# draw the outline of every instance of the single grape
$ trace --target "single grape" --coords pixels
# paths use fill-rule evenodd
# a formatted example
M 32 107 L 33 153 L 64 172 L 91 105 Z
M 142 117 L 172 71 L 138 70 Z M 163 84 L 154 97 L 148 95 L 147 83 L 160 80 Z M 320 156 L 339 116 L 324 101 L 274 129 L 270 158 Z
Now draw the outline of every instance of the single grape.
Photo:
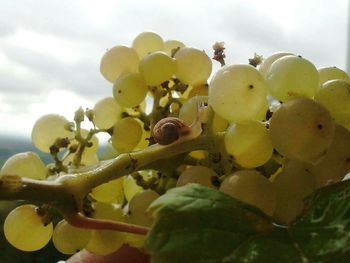
M 130 175 L 127 175 L 123 177 L 123 189 L 125 197 L 128 202 L 139 192 L 143 190 L 143 188 L 137 184 L 134 178 Z
M 216 177 L 218 175 L 213 170 L 207 167 L 197 165 L 199 166 L 192 166 L 183 171 L 180 175 L 177 182 L 176 187 L 182 186 L 191 183 L 196 183 L 204 185 L 213 188 L 215 188 L 212 182 L 212 179 Z
M 276 205 L 276 193 L 273 184 L 266 178 L 258 172 L 253 170 L 240 170 L 227 177 L 222 183 L 219 190 L 231 196 L 249 204 L 258 208 L 268 215 L 272 215 L 275 209 Z
M 112 127 L 117 121 L 121 119 L 121 115 L 123 111 L 122 107 L 119 105 L 113 97 L 105 97 L 97 102 L 94 107 L 93 110 L 95 116 L 94 118 L 94 122 L 98 128 L 103 129 L 108 129 Z
M 181 48 L 185 47 L 184 43 L 180 42 L 182 41 L 174 40 L 168 40 L 164 42 L 163 51 L 170 56 L 172 56 L 174 51 Z
M 336 80 L 331 80 L 324 83 L 320 88 L 316 94 L 314 99 L 325 107 L 330 112 L 336 123 L 343 125 L 350 123 L 350 81 L 338 79 Z
M 273 184 L 276 190 L 277 196 L 277 203 L 276 208 L 274 213 L 274 217 L 278 220 L 284 223 L 289 223 L 293 221 L 302 211 L 304 206 L 303 199 L 314 191 L 316 187 L 316 183 L 315 178 L 310 172 L 305 165 L 299 162 L 287 160 L 284 165 L 280 173 L 274 178 Z
M 163 39 L 157 34 L 153 32 L 143 32 L 136 36 L 134 40 L 133 41 L 132 46 L 136 51 L 141 59 L 146 55 L 153 52 L 163 50 L 164 44 Z
M 100 185 L 92 189 L 91 193 L 93 197 L 93 198 L 100 202 L 111 203 L 115 203 L 122 204 L 124 199 L 123 186 L 123 178 L 119 178 L 110 181 L 106 183 Z
M 334 182 L 342 180 L 346 174 L 350 172 L 350 131 L 340 125 L 336 125 L 335 128 L 334 137 L 330 146 L 327 150 L 325 155 L 320 161 L 313 165 L 308 163 L 307 167 L 314 176 L 315 176 L 317 185 L 319 187 L 325 186 L 330 182 Z
M 139 67 L 139 71 L 144 78 L 147 85 L 152 86 L 157 86 L 169 79 L 176 73 L 177 68 L 177 64 L 175 60 L 165 53 L 157 51 L 159 52 L 154 52 L 145 56 L 140 62 Z
M 121 106 L 128 107 L 130 108 L 139 105 L 145 98 L 147 94 L 148 90 L 144 77 L 139 73 L 131 73 L 124 75 L 116 80 L 113 87 L 113 96 Z
M 278 59 L 272 64 L 267 73 L 266 78 L 268 85 L 269 94 L 278 100 L 283 101 L 287 101 L 296 97 L 307 97 L 312 98 L 315 94 L 317 90 L 319 85 L 319 81 L 318 72 L 314 65 L 309 61 L 299 56 L 288 55 L 282 57 Z
M 269 69 L 273 63 L 274 62 L 278 59 L 284 56 L 290 55 L 294 55 L 292 53 L 286 52 L 277 52 L 264 59 L 262 63 L 259 67 L 259 71 L 264 78 L 266 78 L 267 73 L 269 70 Z
M 60 252 L 64 254 L 69 254 L 67 255 L 73 254 L 83 249 L 88 243 L 91 237 L 91 233 L 92 231 L 88 229 L 78 228 L 71 225 L 65 220 L 62 220 L 55 226 L 52 238 L 55 248 Z
M 138 71 L 139 57 L 136 51 L 132 48 L 124 46 L 119 45 L 112 48 L 107 51 L 101 59 L 100 68 L 101 73 L 104 77 L 104 78 L 112 83 L 114 83 L 116 79 L 124 74 Z
M 91 234 L 91 238 L 85 248 L 90 252 L 97 255 L 107 255 L 119 249 L 124 243 L 126 238 L 126 233 L 122 232 L 110 230 L 93 230 Z M 116 206 L 109 204 L 98 202 L 94 204 L 94 211 L 93 218 L 100 219 L 104 219 L 125 222 L 125 218 L 122 209 L 118 206 Z
M 275 111 L 270 120 L 270 134 L 274 148 L 280 153 L 288 159 L 306 162 L 315 162 L 324 154 L 330 145 L 333 139 L 334 129 L 334 122 L 329 112 L 320 104 L 308 98 L 297 98 L 282 104 L 277 111 Z
M 50 147 L 55 143 L 56 139 L 61 138 L 71 138 L 74 136 L 72 132 L 67 129 L 69 125 L 69 121 L 64 117 L 60 115 L 54 114 L 48 114 L 39 118 L 35 123 L 32 129 L 31 139 L 35 147 L 44 152 L 50 153 Z
M 150 226 L 153 222 L 153 218 L 152 216 L 147 210 L 149 206 L 153 201 L 159 197 L 159 194 L 152 190 L 148 190 L 150 189 L 139 192 L 133 196 L 129 203 L 129 218 L 131 223 L 134 224 L 145 226 Z
M 5 162 L 0 171 L 0 175 L 19 175 L 17 176 L 41 180 L 45 179 L 47 175 L 47 170 L 45 165 L 37 154 L 33 152 L 25 152 L 23 153 L 19 153 L 12 156 Z
M 321 87 L 325 82 L 326 82 L 330 80 L 340 79 L 345 80 L 350 80 L 350 78 L 348 74 L 344 71 L 336 67 L 323 67 L 318 69 L 319 77 L 319 83 Z
M 217 114 L 214 113 L 213 119 L 212 122 L 212 131 L 215 132 L 225 132 L 229 125 L 229 123 L 228 121 Z
M 208 102 L 208 97 L 206 96 L 196 96 L 189 99 L 184 103 L 180 109 L 179 114 L 179 118 L 184 121 L 187 125 L 190 125 L 196 120 L 198 112 L 199 106 L 203 104 L 207 104 Z
M 206 83 L 204 84 L 195 85 L 190 91 L 188 95 L 188 98 L 191 98 L 195 96 L 208 96 L 208 84 Z
M 20 206 L 11 211 L 6 218 L 4 224 L 4 234 L 9 243 L 18 249 L 24 251 L 34 251 L 39 250 L 45 246 L 50 240 L 53 232 L 53 227 L 52 223 L 45 225 L 42 220 L 42 217 L 38 215 L 36 206 L 27 204 Z
M 257 121 L 252 120 L 244 122 L 237 124 L 233 124 L 228 128 L 226 133 L 224 139 L 225 148 L 228 153 L 233 156 L 234 161 L 241 166 L 245 168 L 252 168 L 260 166 L 267 162 L 271 158 L 273 150 L 272 143 L 267 130 L 263 124 Z
M 111 137 L 113 147 L 120 153 L 129 152 L 133 150 L 138 144 L 142 136 L 142 128 L 139 122 L 135 120 L 135 119 L 131 117 L 127 117 L 120 120 L 114 125 L 112 139 Z
M 223 67 L 215 73 L 211 81 L 209 87 L 209 105 L 211 105 L 214 111 L 223 118 L 231 122 L 240 122 L 254 118 L 261 108 L 266 102 L 267 88 L 265 81 L 259 72 L 253 67 L 249 65 L 232 65 Z
M 197 85 L 201 84 L 206 83 L 212 71 L 212 63 L 209 57 L 202 51 L 194 48 L 185 47 L 177 51 L 174 57 L 177 62 L 177 71 L 176 75 L 179 80 L 186 84 L 191 85 Z

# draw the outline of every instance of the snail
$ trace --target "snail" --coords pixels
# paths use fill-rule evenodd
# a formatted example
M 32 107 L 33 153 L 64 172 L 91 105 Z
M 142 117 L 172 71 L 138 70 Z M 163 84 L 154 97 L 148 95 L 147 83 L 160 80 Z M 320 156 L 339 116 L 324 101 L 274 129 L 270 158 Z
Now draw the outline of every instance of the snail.
M 197 114 L 196 118 L 191 125 L 187 125 L 184 121 L 178 118 L 174 117 L 167 117 L 162 119 L 155 124 L 153 131 L 153 135 L 155 142 L 161 145 L 169 145 L 175 142 L 180 142 L 186 140 L 192 139 L 200 135 L 202 131 L 202 127 L 201 127 L 203 116 L 205 116 L 205 111 L 206 107 L 198 106 L 197 109 Z

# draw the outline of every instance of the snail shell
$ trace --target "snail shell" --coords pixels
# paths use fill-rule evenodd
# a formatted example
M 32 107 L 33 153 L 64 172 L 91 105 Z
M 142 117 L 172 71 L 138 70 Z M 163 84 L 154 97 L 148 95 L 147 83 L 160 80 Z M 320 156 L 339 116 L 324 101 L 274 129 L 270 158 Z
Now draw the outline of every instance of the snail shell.
M 167 117 L 162 119 L 154 126 L 153 133 L 154 141 L 161 145 L 167 145 L 172 143 L 178 140 L 181 136 L 189 134 L 191 131 L 191 127 L 185 124 L 181 119 L 173 117 Z

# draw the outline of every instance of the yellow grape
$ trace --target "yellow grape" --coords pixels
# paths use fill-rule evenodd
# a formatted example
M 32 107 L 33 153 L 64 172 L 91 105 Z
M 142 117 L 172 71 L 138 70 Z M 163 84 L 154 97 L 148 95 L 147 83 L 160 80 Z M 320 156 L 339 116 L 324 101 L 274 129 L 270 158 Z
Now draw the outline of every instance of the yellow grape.
M 266 163 L 270 159 L 272 155 L 273 149 L 272 143 L 267 130 L 263 124 L 257 121 L 252 120 L 244 122 L 237 124 L 233 124 L 228 128 L 224 138 L 224 142 L 226 150 L 229 154 L 233 156 L 234 161 L 241 166 L 245 168 L 252 168 L 260 166 Z
M 122 106 L 130 108 L 139 105 L 145 98 L 147 94 L 148 90 L 144 77 L 139 73 L 129 73 L 118 78 L 114 84 L 113 89 L 113 95 L 117 102 Z
M 131 117 L 127 117 L 120 120 L 114 125 L 112 139 L 111 137 L 113 147 L 120 153 L 129 152 L 133 150 L 138 144 L 139 143 L 142 136 L 142 128 L 139 122 L 135 120 L 135 119 Z
M 153 219 L 152 216 L 147 210 L 150 204 L 159 197 L 159 194 L 152 190 L 148 190 L 150 189 L 139 192 L 133 196 L 129 203 L 129 213 L 130 223 L 145 226 L 149 226 L 153 223 Z
M 173 54 L 173 51 L 179 48 L 181 48 L 185 47 L 184 43 L 180 42 L 182 41 L 174 40 L 168 40 L 164 42 L 163 51 L 170 56 L 174 55 Z
M 222 183 L 219 190 L 231 196 L 249 204 L 258 208 L 268 215 L 272 215 L 275 209 L 276 205 L 276 192 L 272 183 L 266 178 L 258 172 L 253 170 L 240 170 L 227 177 Z
M 88 229 L 78 228 L 71 225 L 65 220 L 61 220 L 55 227 L 52 238 L 55 248 L 60 252 L 64 254 L 69 254 L 67 255 L 73 254 L 83 249 L 88 243 L 91 237 L 91 233 L 92 231 Z
M 274 148 L 280 153 L 288 159 L 306 162 L 316 162 L 326 151 L 332 142 L 334 133 L 334 122 L 329 112 L 320 104 L 308 98 L 297 98 L 284 103 L 275 111 L 270 120 L 270 134 Z
M 267 73 L 269 70 L 269 69 L 273 63 L 274 62 L 278 59 L 284 56 L 290 55 L 294 55 L 292 53 L 286 52 L 277 52 L 264 59 L 262 63 L 259 67 L 259 71 L 264 78 L 266 78 Z
M 46 178 L 47 174 L 47 170 L 45 165 L 37 154 L 33 152 L 25 152 L 23 153 L 19 153 L 12 156 L 5 162 L 0 171 L 0 175 L 19 175 L 17 176 L 41 180 Z
M 336 67 L 323 67 L 318 69 L 319 77 L 319 83 L 321 87 L 325 82 L 326 82 L 330 80 L 340 79 L 345 80 L 350 80 L 350 78 L 348 74 L 344 71 Z
M 35 147 L 44 152 L 49 153 L 50 151 L 50 147 L 55 143 L 56 139 L 61 138 L 71 138 L 74 136 L 72 132 L 67 129 L 69 125 L 69 121 L 64 117 L 60 115 L 56 114 L 48 114 L 39 118 L 35 123 L 32 130 L 31 138 L 33 143 Z
M 100 202 L 111 203 L 115 203 L 122 204 L 124 199 L 123 186 L 123 178 L 119 178 L 110 181 L 106 183 L 100 185 L 92 189 L 91 193 L 94 198 L 95 199 Z
M 86 247 L 85 248 L 90 252 L 96 255 L 107 255 L 112 253 L 120 248 L 124 244 L 126 237 L 126 233 L 122 232 L 110 230 L 92 230 L 91 237 Z M 118 206 L 114 206 L 110 204 L 96 202 L 94 205 L 94 211 L 93 218 L 101 219 L 105 219 L 117 221 L 125 222 L 125 218 L 122 209 Z
M 157 86 L 169 79 L 176 73 L 177 67 L 176 61 L 164 52 L 158 52 L 154 52 L 145 56 L 140 62 L 139 67 L 139 71 L 144 78 L 147 85 L 152 86 Z
M 146 55 L 153 52 L 163 50 L 164 43 L 162 38 L 157 34 L 153 32 L 143 32 L 136 36 L 132 43 L 132 47 L 135 49 L 138 54 L 140 59 L 141 59 Z
M 254 118 L 261 108 L 266 102 L 267 90 L 267 86 L 265 81 L 259 72 L 253 67 L 249 65 L 232 65 L 228 66 L 225 66 L 216 72 L 211 81 L 209 87 L 209 105 L 211 105 L 214 111 L 223 118 L 231 122 L 240 122 Z
M 189 99 L 184 103 L 180 109 L 179 116 L 179 118 L 183 120 L 187 125 L 190 125 L 196 120 L 198 112 L 199 106 L 203 104 L 207 104 L 208 100 L 208 97 L 206 96 L 196 96 Z
M 113 97 L 105 97 L 97 102 L 94 107 L 93 109 L 94 113 L 94 122 L 97 127 L 101 129 L 108 129 L 112 127 L 118 120 L 120 120 L 123 110 L 122 108 L 116 101 Z
M 275 61 L 271 66 L 268 71 L 266 75 L 266 79 L 268 84 L 269 94 L 279 101 L 287 101 L 296 97 L 307 97 L 312 98 L 316 92 L 318 88 L 319 84 L 319 79 L 318 72 L 314 65 L 309 61 L 299 56 L 288 55 L 280 58 Z
M 340 125 L 336 125 L 333 140 L 330 146 L 327 150 L 323 158 L 318 162 L 314 165 L 310 164 L 307 166 L 311 173 L 315 176 L 318 188 L 325 185 L 330 182 L 334 182 L 342 180 L 346 174 L 350 172 L 350 131 Z
M 124 46 L 118 45 L 108 50 L 104 55 L 101 60 L 100 66 L 100 70 L 105 79 L 113 83 L 114 83 L 116 79 L 124 74 L 133 72 L 137 72 L 138 68 L 139 61 L 139 57 L 136 51 L 132 48 Z
M 324 83 L 320 88 L 316 94 L 314 99 L 325 107 L 330 112 L 336 123 L 343 125 L 350 123 L 350 79 L 349 81 L 338 79 L 336 80 L 331 80 Z
M 207 186 L 213 188 L 215 188 L 212 182 L 212 179 L 218 175 L 211 169 L 207 167 L 203 166 L 190 166 L 192 167 L 188 168 L 181 173 L 179 177 L 177 182 L 176 187 L 182 186 L 191 183 L 196 183 Z
M 302 211 L 304 206 L 303 199 L 313 192 L 316 187 L 316 183 L 315 178 L 310 172 L 305 165 L 299 162 L 287 160 L 285 163 L 280 173 L 276 177 L 273 182 L 277 195 L 277 205 L 274 213 L 274 217 L 278 220 L 285 223 L 289 223 L 293 221 Z
M 204 84 L 195 85 L 190 91 L 188 95 L 188 98 L 191 98 L 195 96 L 208 96 L 208 84 L 206 83 Z
M 212 71 L 212 64 L 211 59 L 202 51 L 194 48 L 184 47 L 177 52 L 174 57 L 177 62 L 177 66 L 178 66 L 176 75 L 179 80 L 186 84 L 191 85 L 197 85 L 201 84 L 206 83 Z
M 214 113 L 213 119 L 212 122 L 212 131 L 215 132 L 222 132 L 226 131 L 227 127 L 228 127 L 229 123 L 228 121 L 217 114 Z
M 128 202 L 139 192 L 143 190 L 143 188 L 137 184 L 134 178 L 130 175 L 127 175 L 123 177 L 123 189 L 125 197 Z
M 42 221 L 42 217 L 38 215 L 36 211 L 37 207 L 29 204 L 20 206 L 11 211 L 6 218 L 4 224 L 4 234 L 9 243 L 18 249 L 24 251 L 34 251 L 39 250 L 45 246 L 50 240 L 53 232 L 53 224 L 51 223 L 45 226 Z

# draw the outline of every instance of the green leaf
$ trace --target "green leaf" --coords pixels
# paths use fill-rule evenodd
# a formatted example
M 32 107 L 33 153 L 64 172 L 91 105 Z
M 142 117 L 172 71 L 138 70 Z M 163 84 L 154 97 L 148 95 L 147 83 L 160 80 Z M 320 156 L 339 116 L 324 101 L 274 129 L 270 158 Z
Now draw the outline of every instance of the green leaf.
M 350 262 L 350 182 L 345 181 L 320 190 L 308 200 L 308 210 L 291 227 L 284 227 L 273 223 L 271 219 L 255 208 L 216 190 L 195 184 L 172 189 L 155 201 L 150 208 L 156 219 L 146 241 L 146 250 L 151 254 L 152 262 L 159 263 L 195 262 L 202 263 L 230 262 L 235 263 L 272 263 L 277 262 L 290 263 L 327 263 L 334 262 L 341 263 Z

